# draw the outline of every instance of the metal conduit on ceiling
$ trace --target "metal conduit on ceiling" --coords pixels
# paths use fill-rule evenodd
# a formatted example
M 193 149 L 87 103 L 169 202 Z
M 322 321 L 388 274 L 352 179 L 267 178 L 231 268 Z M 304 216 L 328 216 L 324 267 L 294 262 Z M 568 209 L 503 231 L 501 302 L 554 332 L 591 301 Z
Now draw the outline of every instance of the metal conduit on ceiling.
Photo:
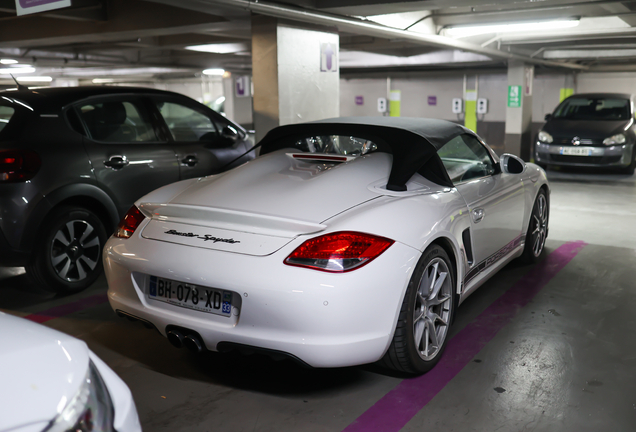
M 588 66 L 572 63 L 544 60 L 484 47 L 460 40 L 438 35 L 423 34 L 385 26 L 372 22 L 341 15 L 330 14 L 264 1 L 236 0 L 199 0 L 202 4 L 219 4 L 241 8 L 258 14 L 297 21 L 327 26 L 334 26 L 341 30 L 363 35 L 392 39 L 401 39 L 427 46 L 432 46 L 440 48 L 453 49 L 485 55 L 494 58 L 509 60 L 516 60 L 531 64 L 570 69 L 587 70 Z

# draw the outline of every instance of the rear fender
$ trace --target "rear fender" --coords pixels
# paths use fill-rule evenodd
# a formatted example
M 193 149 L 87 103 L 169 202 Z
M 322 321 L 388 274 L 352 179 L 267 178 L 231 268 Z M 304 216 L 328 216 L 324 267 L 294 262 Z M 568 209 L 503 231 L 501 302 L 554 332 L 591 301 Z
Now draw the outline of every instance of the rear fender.
M 26 250 L 32 250 L 39 232 L 39 228 L 45 221 L 47 216 L 52 209 L 65 202 L 70 202 L 91 209 L 96 210 L 101 209 L 102 211 L 97 214 L 104 222 L 108 231 L 115 226 L 121 217 L 113 200 L 110 196 L 96 185 L 85 183 L 78 183 L 64 186 L 50 193 L 42 199 L 31 213 L 26 224 L 25 233 L 19 248 Z M 98 209 L 94 208 L 95 204 L 99 205 Z

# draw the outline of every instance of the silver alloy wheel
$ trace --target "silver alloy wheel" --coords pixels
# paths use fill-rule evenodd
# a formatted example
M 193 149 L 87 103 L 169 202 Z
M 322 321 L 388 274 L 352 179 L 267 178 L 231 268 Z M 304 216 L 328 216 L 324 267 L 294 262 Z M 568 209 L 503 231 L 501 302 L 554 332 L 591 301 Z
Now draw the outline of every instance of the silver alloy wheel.
M 414 342 L 419 355 L 424 361 L 430 361 L 438 354 L 447 336 L 450 322 L 452 289 L 452 279 L 446 262 L 440 258 L 435 258 L 428 263 L 420 281 L 415 301 L 413 328 Z
M 532 237 L 533 253 L 536 258 L 542 253 L 545 243 L 547 235 L 548 213 L 546 196 L 543 194 L 539 194 L 536 204 L 532 214 L 533 225 L 532 234 L 531 232 Z
M 73 220 L 68 222 L 57 231 L 51 243 L 50 252 L 51 264 L 59 277 L 69 282 L 77 282 L 86 279 L 91 271 L 95 269 L 98 263 L 100 257 L 101 247 L 101 243 L 97 232 L 92 225 L 83 220 Z

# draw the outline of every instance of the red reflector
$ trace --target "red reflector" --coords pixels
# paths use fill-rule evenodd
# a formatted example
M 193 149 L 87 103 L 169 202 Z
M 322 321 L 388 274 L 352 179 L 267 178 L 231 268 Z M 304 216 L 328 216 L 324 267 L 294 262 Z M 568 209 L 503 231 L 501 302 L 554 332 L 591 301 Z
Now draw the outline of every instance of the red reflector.
M 290 265 L 311 268 L 331 272 L 344 272 L 353 270 L 367 264 L 381 254 L 395 242 L 386 238 L 364 233 L 345 231 L 323 235 L 306 241 L 285 259 L 284 263 Z
M 37 173 L 41 166 L 41 160 L 35 151 L 15 149 L 16 150 L 0 150 L 0 182 L 20 182 L 32 179 Z
M 132 206 L 120 222 L 115 232 L 114 236 L 120 238 L 130 238 L 135 231 L 141 223 L 145 218 L 145 217 L 139 210 L 136 206 Z

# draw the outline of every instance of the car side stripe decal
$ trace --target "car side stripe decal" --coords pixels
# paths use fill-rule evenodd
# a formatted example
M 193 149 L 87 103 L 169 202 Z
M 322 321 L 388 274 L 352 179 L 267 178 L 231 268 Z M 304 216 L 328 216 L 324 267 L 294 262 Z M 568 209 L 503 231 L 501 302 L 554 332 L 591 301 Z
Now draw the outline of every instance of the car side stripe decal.
M 486 269 L 504 257 L 508 254 L 518 246 L 519 246 L 523 237 L 524 236 L 520 235 L 501 249 L 490 256 L 476 265 L 469 271 L 466 274 L 464 281 L 464 287 L 471 280 Z
M 564 243 L 534 267 L 476 318 L 450 340 L 442 359 L 432 370 L 420 377 L 402 380 L 394 389 L 390 391 L 346 428 L 342 432 L 396 432 L 400 430 L 460 372 L 484 347 L 495 335 L 515 317 L 519 311 L 531 301 L 584 247 L 586 243 L 582 241 Z

